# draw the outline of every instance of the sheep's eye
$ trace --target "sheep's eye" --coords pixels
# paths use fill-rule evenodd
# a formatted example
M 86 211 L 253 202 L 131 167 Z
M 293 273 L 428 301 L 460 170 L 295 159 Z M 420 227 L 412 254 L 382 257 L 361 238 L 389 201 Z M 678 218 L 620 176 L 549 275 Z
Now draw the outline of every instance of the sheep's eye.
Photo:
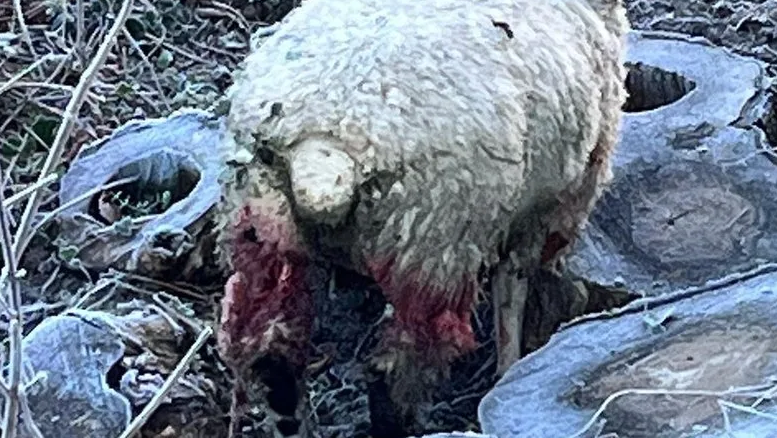
M 242 238 L 246 240 L 253 243 L 257 243 L 258 241 L 258 237 L 256 231 L 256 230 L 253 226 L 244 231 L 243 230 Z

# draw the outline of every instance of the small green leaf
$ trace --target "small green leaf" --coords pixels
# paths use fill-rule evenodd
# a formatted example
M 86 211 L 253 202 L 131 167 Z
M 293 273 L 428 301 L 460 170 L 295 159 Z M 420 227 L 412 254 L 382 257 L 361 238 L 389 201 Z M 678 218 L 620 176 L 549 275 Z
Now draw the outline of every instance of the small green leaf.
M 58 248 L 58 252 L 59 258 L 68 263 L 72 261 L 76 257 L 78 253 L 78 249 L 76 246 L 71 245 L 67 246 Z
M 166 69 L 172 64 L 173 60 L 173 53 L 168 50 L 162 50 L 159 55 L 156 63 L 158 68 L 162 69 Z
M 119 235 L 126 237 L 132 237 L 133 233 L 133 229 L 132 218 L 129 216 L 125 216 L 118 221 L 113 224 L 114 228 Z
M 116 95 L 120 97 L 121 98 L 125 98 L 133 93 L 134 89 L 131 85 L 126 82 L 122 81 L 118 85 L 116 89 Z

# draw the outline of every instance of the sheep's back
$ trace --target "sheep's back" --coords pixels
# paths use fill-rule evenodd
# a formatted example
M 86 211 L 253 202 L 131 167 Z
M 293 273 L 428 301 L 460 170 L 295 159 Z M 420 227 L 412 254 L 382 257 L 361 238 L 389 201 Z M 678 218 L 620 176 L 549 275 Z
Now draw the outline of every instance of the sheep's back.
M 246 60 L 244 71 L 234 86 L 229 128 L 244 142 L 252 142 L 255 134 L 280 140 L 275 144 L 281 153 L 306 136 L 325 133 L 341 141 L 342 148 L 358 163 L 363 179 L 381 172 L 402 177 L 406 196 L 428 197 L 415 203 L 425 209 L 439 208 L 447 199 L 453 215 L 451 229 L 475 228 L 490 230 L 551 197 L 581 175 L 603 125 L 604 100 L 615 102 L 612 78 L 619 75 L 621 35 L 611 33 L 586 2 L 575 0 L 440 0 L 428 3 L 411 0 L 309 0 L 291 14 L 281 28 Z M 502 231 L 485 231 L 472 238 L 481 249 L 495 246 Z M 461 213 L 477 208 L 479 224 L 472 224 L 472 217 Z

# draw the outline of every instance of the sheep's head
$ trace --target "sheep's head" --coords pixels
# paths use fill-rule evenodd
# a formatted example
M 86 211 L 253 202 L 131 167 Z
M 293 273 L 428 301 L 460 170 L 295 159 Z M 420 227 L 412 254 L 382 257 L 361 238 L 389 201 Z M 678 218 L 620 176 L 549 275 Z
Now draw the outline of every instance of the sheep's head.
M 218 343 L 222 357 L 237 369 L 249 366 L 260 356 L 269 354 L 280 356 L 296 367 L 304 366 L 311 325 L 312 304 L 305 279 L 309 261 L 306 251 L 301 242 L 288 200 L 283 193 L 271 187 L 260 173 L 248 177 L 245 189 L 229 193 L 225 202 L 232 207 L 225 210 L 222 248 L 233 272 L 225 286 Z

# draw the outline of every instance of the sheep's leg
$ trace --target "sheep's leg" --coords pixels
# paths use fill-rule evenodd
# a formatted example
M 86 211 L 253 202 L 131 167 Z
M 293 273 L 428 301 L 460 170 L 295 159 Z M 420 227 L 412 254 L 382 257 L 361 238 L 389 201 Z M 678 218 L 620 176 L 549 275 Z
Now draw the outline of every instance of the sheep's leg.
M 397 272 L 393 259 L 386 262 L 371 263 L 371 271 L 393 308 L 393 316 L 383 335 L 381 352 L 373 362 L 376 367 L 385 373 L 390 389 L 391 398 L 403 415 L 411 415 L 413 410 L 428 399 L 428 393 L 447 372 L 452 361 L 475 349 L 476 343 L 471 323 L 471 318 L 477 286 L 477 281 L 460 276 L 463 280 L 445 285 L 431 278 L 422 270 L 405 270 Z
M 590 154 L 585 172 L 580 180 L 561 195 L 559 201 L 559 206 L 551 217 L 549 233 L 542 251 L 541 260 L 542 265 L 553 272 L 560 273 L 563 269 L 564 258 L 572 249 L 575 243 L 584 229 L 592 212 L 606 185 L 611 179 L 610 157 L 614 148 L 612 129 L 608 129 L 609 135 L 604 135 Z
M 503 236 L 498 230 L 506 229 L 516 212 L 504 207 L 513 189 L 499 179 L 490 184 L 465 184 L 459 167 L 427 168 L 428 174 L 406 173 L 401 183 L 391 187 L 402 192 L 394 196 L 390 190 L 379 209 L 356 210 L 356 215 L 370 225 L 377 222 L 381 227 L 376 234 L 365 233 L 359 246 L 365 270 L 378 283 L 394 310 L 394 315 L 382 337 L 384 354 L 378 357 L 379 368 L 385 370 L 392 397 L 398 408 L 415 406 L 418 399 L 429 399 L 422 391 L 433 389 L 449 369 L 452 362 L 477 348 L 471 317 L 480 285 L 480 276 L 485 257 Z M 494 166 L 495 173 L 501 168 Z
M 564 257 L 570 252 L 583 229 L 605 186 L 611 178 L 610 158 L 615 146 L 617 123 L 608 126 L 603 130 L 600 140 L 590 154 L 586 169 L 580 180 L 559 197 L 559 205 L 551 216 L 548 234 L 541 253 L 541 265 L 552 272 L 559 273 L 564 270 Z M 528 277 L 521 276 L 512 259 L 508 258 L 498 267 L 493 279 L 493 302 L 498 354 L 497 373 L 502 376 L 511 365 L 521 357 L 521 348 L 525 305 L 529 291 Z
M 509 367 L 521 357 L 521 350 L 525 307 L 529 290 L 528 280 L 526 276 L 522 276 L 510 257 L 497 267 L 492 279 L 492 302 L 497 350 L 497 373 L 500 377 L 507 371 Z

